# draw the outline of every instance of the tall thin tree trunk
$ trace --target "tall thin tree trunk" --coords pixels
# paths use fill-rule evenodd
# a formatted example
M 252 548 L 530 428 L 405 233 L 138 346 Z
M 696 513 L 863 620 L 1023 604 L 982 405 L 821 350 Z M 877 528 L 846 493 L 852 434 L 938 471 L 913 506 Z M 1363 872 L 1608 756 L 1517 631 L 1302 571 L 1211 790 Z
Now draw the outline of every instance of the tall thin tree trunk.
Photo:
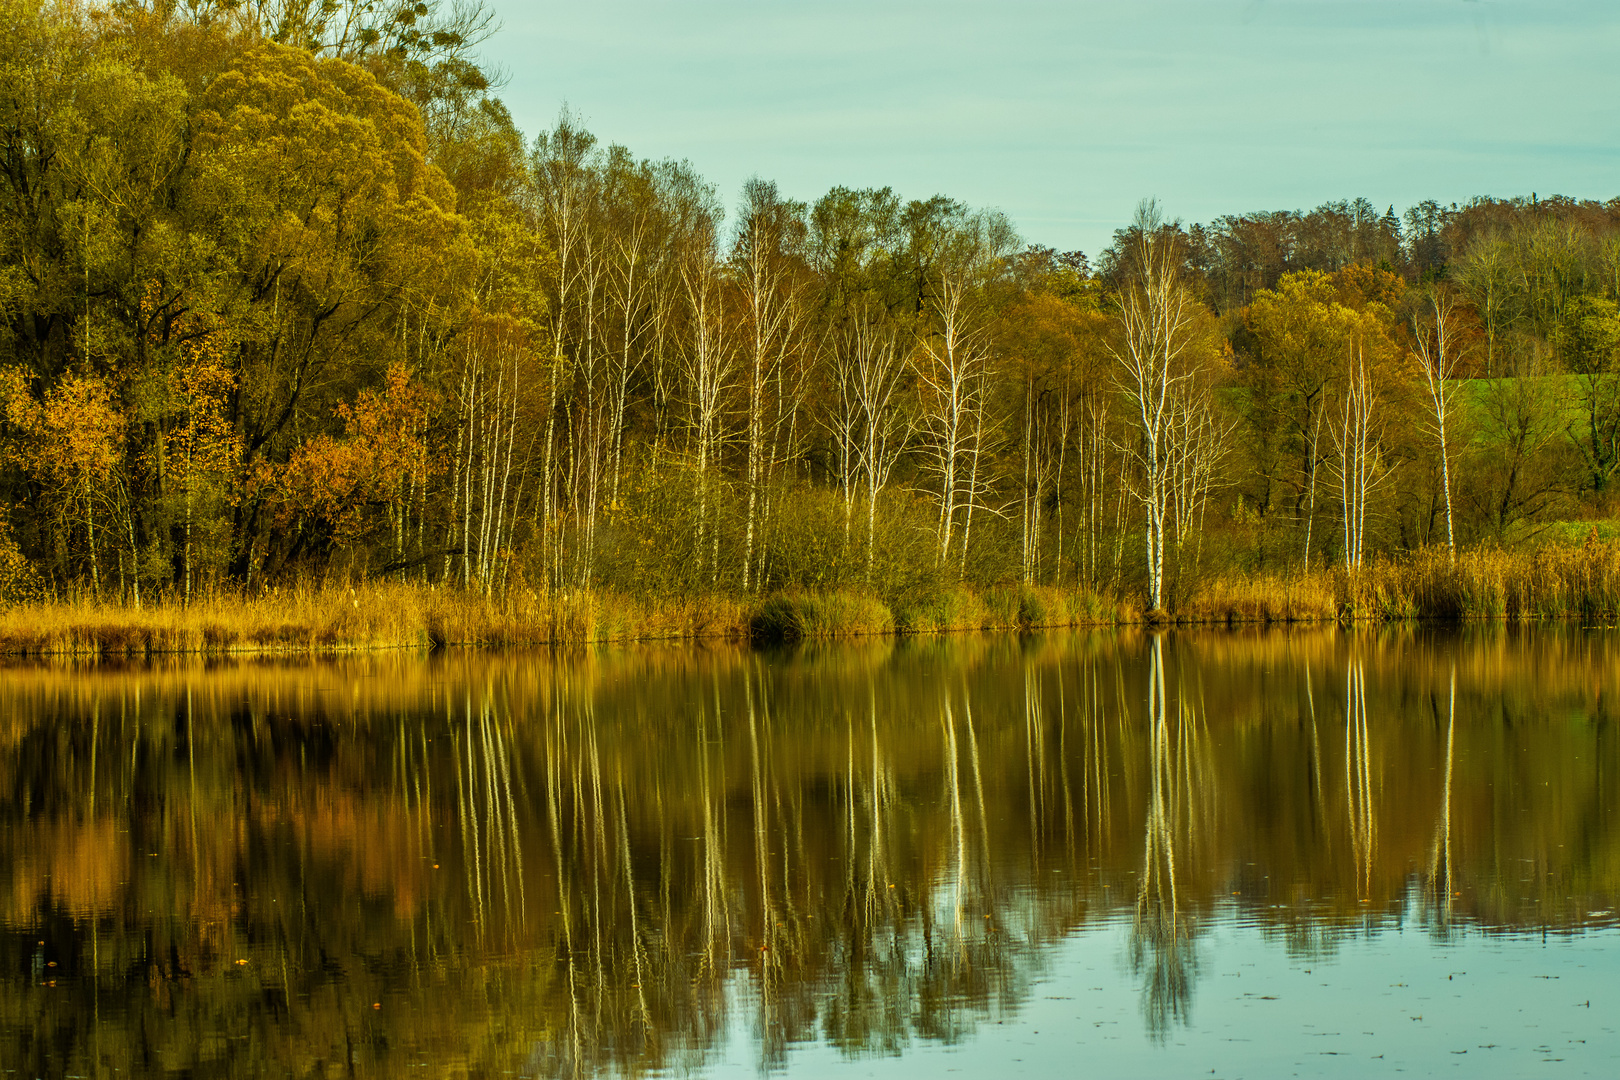
M 1319 450 L 1319 438 L 1325 409 L 1318 409 L 1311 445 L 1311 459 L 1309 469 L 1309 489 L 1302 566 L 1303 572 L 1308 574 L 1309 570 L 1310 555 L 1318 474 Z

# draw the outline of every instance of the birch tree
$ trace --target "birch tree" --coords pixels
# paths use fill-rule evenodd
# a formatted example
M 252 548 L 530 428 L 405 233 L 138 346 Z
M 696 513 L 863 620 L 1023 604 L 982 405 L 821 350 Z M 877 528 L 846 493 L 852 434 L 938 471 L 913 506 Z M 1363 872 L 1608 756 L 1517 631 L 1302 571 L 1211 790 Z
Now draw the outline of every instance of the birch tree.
M 1351 571 L 1360 570 L 1364 558 L 1368 501 L 1372 491 L 1382 477 L 1379 432 L 1375 424 L 1378 414 L 1376 397 L 1368 363 L 1366 343 L 1362 340 L 1352 340 L 1347 347 L 1346 379 L 1339 421 L 1333 432 L 1337 444 L 1345 563 Z
M 715 582 L 719 575 L 719 521 L 713 513 L 720 452 L 728 436 L 727 421 L 728 402 L 735 385 L 737 354 L 734 327 L 726 312 L 725 277 L 719 254 L 718 234 L 720 211 L 714 206 L 686 239 L 681 269 L 687 312 L 687 330 L 681 357 L 688 414 L 688 456 L 693 473 L 696 526 L 694 534 L 697 572 Z
M 1168 529 L 1176 548 L 1178 577 L 1186 565 L 1185 550 L 1190 540 L 1195 544 L 1191 564 L 1195 570 L 1202 555 L 1202 540 L 1210 495 L 1220 483 L 1218 473 L 1232 429 L 1231 423 L 1221 416 L 1211 388 L 1206 382 L 1198 381 L 1188 384 L 1187 391 L 1174 405 L 1167 428 L 1170 437 L 1167 441 Z
M 617 504 L 623 472 L 625 432 L 632 384 L 644 364 L 647 342 L 656 329 L 655 310 L 656 263 L 662 223 L 655 174 L 650 165 L 635 163 L 623 147 L 611 147 L 605 171 L 605 211 L 610 217 L 609 293 L 617 324 L 616 341 L 610 355 L 610 501 Z
M 1245 373 L 1254 445 L 1260 448 L 1258 504 L 1268 509 L 1286 496 L 1291 517 L 1304 525 L 1300 551 L 1303 569 L 1309 570 L 1322 466 L 1321 437 L 1328 412 L 1331 387 L 1343 362 L 1346 312 L 1333 277 L 1314 270 L 1285 275 L 1275 289 L 1258 292 L 1245 314 L 1245 323 L 1254 336 L 1257 352 Z
M 1068 557 L 1085 577 L 1093 571 L 1098 504 L 1102 496 L 1093 445 L 1108 407 L 1098 379 L 1112 361 L 1101 346 L 1111 320 L 1098 309 L 1090 283 L 1073 268 L 1036 249 L 1027 253 L 1038 274 L 1033 293 L 1004 311 L 998 329 L 998 347 L 1018 372 L 1021 386 L 1022 483 L 1020 487 L 1022 578 L 1033 585 L 1050 564 L 1054 582 L 1061 585 Z M 1049 539 L 1054 549 L 1050 559 L 1044 554 Z
M 837 186 L 817 202 L 809 213 L 807 255 L 817 282 L 817 369 L 821 400 L 815 416 L 830 438 L 829 472 L 842 504 L 845 551 L 853 545 L 855 505 L 861 482 L 863 417 L 861 386 L 863 369 L 862 346 L 871 343 L 880 324 L 886 328 L 880 336 L 893 336 L 898 353 L 909 355 L 914 321 L 893 303 L 892 289 L 899 246 L 900 202 L 889 189 L 856 191 Z
M 741 299 L 743 348 L 746 354 L 746 502 L 741 586 L 746 592 L 763 584 L 763 569 L 759 564 L 759 536 L 769 523 L 769 494 L 780 434 L 795 411 L 802 381 L 791 371 L 806 316 L 802 294 L 800 254 L 805 242 L 804 206 L 781 199 L 774 184 L 754 177 L 744 185 L 742 213 L 732 257 Z
M 1438 445 L 1443 496 L 1446 510 L 1447 543 L 1451 558 L 1455 562 L 1455 533 L 1450 468 L 1451 458 L 1448 437 L 1453 402 L 1457 389 L 1455 374 L 1459 351 L 1456 342 L 1458 320 L 1455 303 L 1449 292 L 1437 287 L 1430 287 L 1423 298 L 1423 308 L 1413 316 L 1412 329 L 1416 352 L 1423 373 L 1429 409 L 1428 417 Z
M 1339 480 L 1345 562 L 1353 572 L 1362 568 L 1366 550 L 1367 520 L 1372 494 L 1390 475 L 1384 439 L 1384 386 L 1392 383 L 1398 350 L 1390 335 L 1394 317 L 1388 306 L 1376 298 L 1368 298 L 1359 307 L 1339 306 L 1336 311 L 1343 338 L 1344 373 L 1339 408 L 1330 429 L 1337 453 L 1336 470 Z M 1386 280 L 1377 282 L 1380 289 L 1391 283 Z
M 907 446 L 912 429 L 911 419 L 904 411 L 900 392 L 908 367 L 905 355 L 898 349 L 896 325 L 863 307 L 859 316 L 848 324 L 841 347 L 835 350 L 840 397 L 846 402 L 840 427 L 845 442 L 850 480 L 845 483 L 846 521 L 851 513 L 856 486 L 864 489 L 866 506 L 866 581 L 874 584 L 877 510 L 880 494 L 888 483 L 895 464 Z
M 579 126 L 577 119 L 565 109 L 552 130 L 537 136 L 530 163 L 539 220 L 555 261 L 548 306 L 552 349 L 547 380 L 547 404 L 539 482 L 542 561 L 552 588 L 561 585 L 563 570 L 563 538 L 557 486 L 558 420 L 577 342 L 568 322 L 578 302 L 585 252 L 590 204 L 590 170 L 594 164 L 595 137 Z
M 1023 399 L 1022 452 L 1023 475 L 1020 490 L 1021 525 L 1021 577 L 1026 584 L 1036 584 L 1041 560 L 1042 515 L 1047 489 L 1056 487 L 1069 437 L 1072 418 L 1067 397 L 1052 392 L 1050 388 L 1039 387 L 1031 372 L 1025 379 Z
M 712 188 L 685 163 L 664 161 L 651 167 L 652 193 L 657 209 L 649 270 L 647 369 L 652 391 L 652 423 L 648 451 L 654 476 L 662 462 L 672 454 L 673 441 L 679 424 L 684 381 L 681 343 L 685 331 L 684 314 L 687 310 L 686 270 L 691 238 L 710 229 L 714 215 L 719 213 Z
M 1076 525 L 1074 558 L 1080 579 L 1093 586 L 1102 584 L 1103 556 L 1105 552 L 1104 538 L 1108 530 L 1107 506 L 1110 484 L 1109 452 L 1116 446 L 1109 427 L 1109 403 L 1100 397 L 1088 395 L 1079 405 L 1075 441 L 1075 471 L 1079 520 Z
M 937 220 L 924 223 L 933 237 L 914 227 L 913 249 L 930 240 L 938 245 L 933 267 L 921 267 L 925 290 L 918 302 L 927 319 L 916 362 L 926 468 L 938 478 L 937 558 L 942 565 L 949 561 L 960 517 L 959 568 L 965 567 L 974 509 L 989 486 L 985 462 L 987 412 L 994 354 L 990 343 L 986 290 L 1017 241 L 1006 218 L 996 214 L 967 215 L 959 206 L 947 204 Z
M 1140 203 L 1132 226 L 1129 269 L 1119 297 L 1120 344 L 1113 348 L 1118 385 L 1128 407 L 1131 437 L 1121 448 L 1133 458 L 1136 470 L 1130 481 L 1131 493 L 1145 512 L 1145 550 L 1149 609 L 1159 611 L 1163 604 L 1167 527 L 1173 494 L 1175 421 L 1191 389 L 1196 370 L 1195 327 L 1198 305 L 1182 280 L 1177 246 L 1155 199 Z
M 518 438 L 524 379 L 533 376 L 525 361 L 530 354 L 529 326 L 511 315 L 476 313 L 458 348 L 459 371 L 452 403 L 457 421 L 455 449 L 451 462 L 449 541 L 445 549 L 459 551 L 461 585 L 490 593 L 504 582 L 504 566 L 499 553 L 509 549 L 517 515 L 518 488 L 526 471 Z

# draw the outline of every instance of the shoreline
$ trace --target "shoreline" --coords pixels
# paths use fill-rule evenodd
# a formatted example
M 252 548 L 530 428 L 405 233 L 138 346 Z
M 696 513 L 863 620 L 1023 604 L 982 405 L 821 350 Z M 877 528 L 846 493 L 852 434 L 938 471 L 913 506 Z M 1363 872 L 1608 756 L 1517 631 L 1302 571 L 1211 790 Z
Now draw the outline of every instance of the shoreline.
M 984 631 L 1023 631 L 1064 627 L 1127 625 L 1138 621 L 1129 610 L 1082 593 L 1069 594 L 1050 589 L 952 590 L 897 617 L 882 600 L 851 590 L 769 595 L 752 600 L 721 595 L 646 600 L 606 591 L 497 598 L 457 588 L 389 584 L 281 590 L 254 597 L 206 596 L 189 605 L 162 603 L 138 609 L 117 604 L 57 602 L 27 604 L 0 611 L 0 657 L 118 659 L 164 656 L 326 656 L 395 650 L 431 651 L 441 648 L 559 647 L 615 644 L 720 641 L 755 643 Z
M 517 589 L 498 597 L 459 588 L 390 582 L 273 588 L 257 595 L 205 594 L 188 605 L 166 602 L 137 609 L 119 604 L 61 601 L 25 604 L 0 610 L 0 657 L 129 658 L 160 656 L 302 656 L 451 647 L 492 648 L 722 640 L 755 643 L 989 631 L 1016 632 L 1087 627 L 1254 627 L 1417 622 L 1504 622 L 1521 624 L 1581 619 L 1610 623 L 1620 619 L 1620 546 L 1591 543 L 1516 552 L 1486 549 L 1456 554 L 1435 548 L 1349 571 L 1342 567 L 1305 574 L 1210 579 L 1171 612 L 1143 612 L 1130 601 L 1091 591 L 1043 586 L 952 587 L 887 603 L 863 589 L 785 592 L 752 598 L 716 594 L 646 598 L 606 590 L 548 593 Z

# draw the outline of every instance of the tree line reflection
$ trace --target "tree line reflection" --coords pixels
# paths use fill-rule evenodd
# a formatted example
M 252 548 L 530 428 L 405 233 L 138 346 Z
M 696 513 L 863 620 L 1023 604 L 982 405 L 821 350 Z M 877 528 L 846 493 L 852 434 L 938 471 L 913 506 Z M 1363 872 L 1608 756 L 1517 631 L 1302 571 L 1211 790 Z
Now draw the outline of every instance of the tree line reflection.
M 1197 1003 L 1199 938 L 1219 920 L 1250 921 L 1299 957 L 1322 957 L 1347 938 L 1416 917 L 1436 933 L 1579 929 L 1609 921 L 1620 879 L 1620 845 L 1611 828 L 1618 760 L 1604 691 L 1614 643 L 1591 632 L 1341 633 L 1098 635 L 880 642 L 767 654 L 729 649 L 349 660 L 324 664 L 10 669 L 0 683 L 0 1058 L 45 1074 L 131 1068 L 140 1074 L 392 1073 L 412 1063 L 469 1076 L 510 1068 L 557 1077 L 695 1067 L 745 1029 L 764 1069 L 784 1065 L 793 1045 L 820 1040 L 852 1056 L 969 1038 L 978 1024 L 1017 1010 L 1044 976 L 1052 945 L 1081 928 L 1117 926 L 1150 1035 L 1167 1036 Z

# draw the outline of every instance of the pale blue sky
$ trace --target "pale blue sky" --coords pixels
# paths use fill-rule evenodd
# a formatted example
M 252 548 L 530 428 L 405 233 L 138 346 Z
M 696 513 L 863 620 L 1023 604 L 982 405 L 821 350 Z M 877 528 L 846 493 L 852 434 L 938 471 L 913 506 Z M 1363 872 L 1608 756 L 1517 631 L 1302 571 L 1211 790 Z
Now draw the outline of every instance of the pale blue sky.
M 1610 0 L 1209 0 L 1092 2 L 916 0 L 577 0 L 570 4 L 493 0 L 504 29 L 485 47 L 485 58 L 508 73 L 503 96 L 526 135 L 548 126 L 566 100 L 603 142 L 622 142 L 640 156 L 688 158 L 732 206 L 742 182 L 753 173 L 775 180 L 789 196 L 812 200 L 832 186 L 891 186 L 908 199 L 940 193 L 1008 212 L 1028 241 L 1096 253 L 1144 195 L 1157 195 L 1170 215 L 1191 221 L 1253 209 L 1307 209 L 1329 199 L 1362 196 L 1399 209 L 1425 198 L 1460 202 L 1474 195 L 1558 194 L 1604 199 L 1620 194 L 1620 3 Z

